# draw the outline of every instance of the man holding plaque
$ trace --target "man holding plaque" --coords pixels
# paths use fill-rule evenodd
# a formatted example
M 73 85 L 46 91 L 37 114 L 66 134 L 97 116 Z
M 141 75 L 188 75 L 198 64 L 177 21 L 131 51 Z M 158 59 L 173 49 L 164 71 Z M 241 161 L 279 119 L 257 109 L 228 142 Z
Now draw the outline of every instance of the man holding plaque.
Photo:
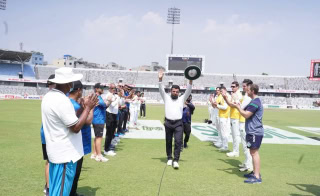
M 164 101 L 165 107 L 165 121 L 164 123 L 166 135 L 166 146 L 167 160 L 168 158 L 167 165 L 172 167 L 178 170 L 179 166 L 178 162 L 180 157 L 180 151 L 182 146 L 183 140 L 183 123 L 182 119 L 184 103 L 185 103 L 191 93 L 192 87 L 192 81 L 190 77 L 185 73 L 186 76 L 189 80 L 186 91 L 183 95 L 179 97 L 180 89 L 179 85 L 172 85 L 171 90 L 169 95 L 165 91 L 162 81 L 164 75 L 163 71 L 160 71 L 158 76 L 159 78 L 159 88 L 160 94 Z M 172 156 L 172 139 L 174 136 L 174 159 Z

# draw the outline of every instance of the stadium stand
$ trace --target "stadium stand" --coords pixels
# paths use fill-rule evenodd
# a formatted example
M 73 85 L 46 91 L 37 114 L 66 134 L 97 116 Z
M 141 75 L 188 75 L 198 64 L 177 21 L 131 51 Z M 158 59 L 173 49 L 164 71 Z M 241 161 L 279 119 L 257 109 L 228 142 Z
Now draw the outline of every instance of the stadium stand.
M 277 105 L 289 105 L 301 107 L 304 106 L 312 106 L 314 101 L 319 97 L 320 82 L 309 81 L 307 77 L 295 76 L 274 76 L 252 75 L 237 75 L 236 77 L 237 81 L 242 82 L 245 78 L 249 78 L 259 85 L 262 90 L 264 96 L 260 96 L 264 104 Z M 145 97 L 150 100 L 158 101 L 162 100 L 158 91 L 157 93 L 158 79 L 158 72 L 119 70 L 115 70 L 75 68 L 74 73 L 82 73 L 84 76 L 82 81 L 88 85 L 92 85 L 97 82 L 108 84 L 111 83 L 117 83 L 121 78 L 124 82 L 122 83 L 134 85 L 145 92 Z M 229 88 L 235 76 L 231 74 L 205 74 L 198 79 L 194 81 L 194 86 L 197 90 L 193 92 L 193 99 L 200 102 L 207 102 L 209 95 L 207 89 L 219 86 L 222 84 Z M 49 90 L 42 85 L 37 85 L 37 87 L 12 86 L 7 83 L 3 83 L 0 87 L 0 94 L 43 95 Z M 41 81 L 46 80 L 58 67 L 46 66 L 35 66 L 33 71 L 31 66 L 25 65 L 24 74 L 25 77 L 33 77 L 34 81 Z M 22 67 L 18 64 L 2 64 L 0 66 L 0 78 L 16 76 L 18 71 Z M 166 86 L 171 82 L 178 85 L 183 86 L 187 84 L 187 80 L 182 76 L 166 75 L 164 82 Z M 89 88 L 84 91 L 84 95 L 87 95 L 93 91 L 92 88 Z M 293 92 L 291 97 L 291 91 Z
M 2 63 L 0 63 L 0 64 L 0 71 L 1 75 L 5 76 L 18 77 L 19 77 L 18 73 L 22 71 L 21 66 L 21 64 Z M 27 78 L 35 78 L 34 67 L 31 65 L 25 64 L 23 70 L 23 76 Z
M 138 71 L 118 70 L 109 70 L 87 69 L 83 69 L 79 68 L 73 70 L 77 73 L 82 73 L 84 77 L 83 81 L 88 82 L 117 83 L 119 78 L 123 78 L 124 83 L 142 85 L 140 84 L 157 85 L 158 83 L 157 72 Z M 237 80 L 241 82 L 244 78 L 249 78 L 257 84 L 258 84 L 261 89 L 268 89 L 291 90 L 315 90 L 320 89 L 320 83 L 316 82 L 309 81 L 307 77 L 296 76 L 279 76 L 237 75 Z M 205 74 L 194 82 L 194 86 L 201 87 L 216 87 L 221 85 L 219 84 L 224 84 L 227 88 L 234 79 L 232 74 Z M 44 66 L 37 66 L 35 69 L 37 79 L 45 79 L 49 77 L 53 73 L 56 67 Z M 181 85 L 186 85 L 187 82 L 183 76 L 166 76 L 164 79 L 164 83 L 167 83 L 172 80 L 174 84 Z

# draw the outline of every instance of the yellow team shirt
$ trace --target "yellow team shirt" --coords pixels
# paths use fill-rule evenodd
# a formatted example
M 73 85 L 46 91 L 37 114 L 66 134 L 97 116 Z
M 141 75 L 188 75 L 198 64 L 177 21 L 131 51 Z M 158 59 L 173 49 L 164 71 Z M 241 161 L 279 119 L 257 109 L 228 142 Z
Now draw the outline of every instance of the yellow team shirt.
M 245 123 L 245 119 L 240 113 L 240 117 L 239 120 L 241 123 Z M 244 96 L 241 97 L 243 98 L 239 101 L 242 103 L 244 99 Z
M 219 117 L 222 118 L 229 118 L 230 114 L 230 108 L 228 105 L 226 110 L 219 109 Z M 217 99 L 216 101 L 218 105 L 224 105 L 225 103 L 225 101 L 221 94 L 220 94 Z
M 241 100 L 243 100 L 243 97 L 240 91 L 239 90 L 237 91 L 234 93 L 233 93 L 231 97 L 232 97 L 231 101 L 234 103 L 241 103 L 240 99 Z M 230 114 L 230 118 L 233 119 L 240 119 L 240 115 L 241 116 L 239 111 L 235 108 L 231 108 Z

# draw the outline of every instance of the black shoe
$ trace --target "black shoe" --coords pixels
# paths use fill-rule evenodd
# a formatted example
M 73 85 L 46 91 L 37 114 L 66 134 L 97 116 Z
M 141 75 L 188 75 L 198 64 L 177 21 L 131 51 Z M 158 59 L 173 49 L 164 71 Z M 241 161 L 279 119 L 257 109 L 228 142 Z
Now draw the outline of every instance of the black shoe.
M 188 148 L 188 147 L 187 143 L 184 143 L 184 148 Z

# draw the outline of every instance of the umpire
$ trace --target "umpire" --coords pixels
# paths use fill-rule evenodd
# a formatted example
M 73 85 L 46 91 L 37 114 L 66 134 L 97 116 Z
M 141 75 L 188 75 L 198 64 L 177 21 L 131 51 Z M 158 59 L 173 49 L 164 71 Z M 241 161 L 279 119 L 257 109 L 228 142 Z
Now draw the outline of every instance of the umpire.
M 176 169 L 180 168 L 178 163 L 180 156 L 180 151 L 182 146 L 183 134 L 183 126 L 182 117 L 184 104 L 187 99 L 191 93 L 192 87 L 192 80 L 190 80 L 184 95 L 179 97 L 180 89 L 179 85 L 172 85 L 171 90 L 171 95 L 165 93 L 164 87 L 162 81 L 164 75 L 163 71 L 160 71 L 158 76 L 159 78 L 159 88 L 160 94 L 164 102 L 165 106 L 165 124 L 164 122 L 166 137 L 166 146 L 167 160 L 168 158 L 167 165 L 172 166 Z M 174 136 L 174 158 L 172 161 L 172 139 Z

